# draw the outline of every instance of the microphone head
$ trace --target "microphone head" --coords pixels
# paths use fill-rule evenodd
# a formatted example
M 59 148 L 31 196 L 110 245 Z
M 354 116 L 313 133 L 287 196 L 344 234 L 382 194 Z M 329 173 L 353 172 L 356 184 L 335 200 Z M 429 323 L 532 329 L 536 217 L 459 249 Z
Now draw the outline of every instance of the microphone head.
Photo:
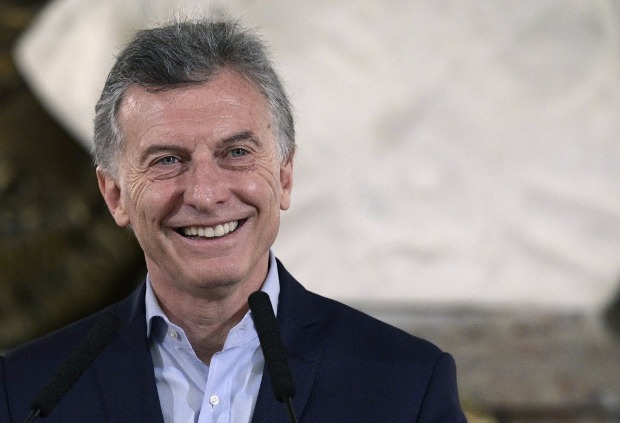
M 31 410 L 40 410 L 40 417 L 47 417 L 58 403 L 73 386 L 79 378 L 88 368 L 95 359 L 112 340 L 117 337 L 121 324 L 120 318 L 115 314 L 111 312 L 106 312 L 95 324 L 88 333 L 80 345 L 73 351 L 62 365 L 31 403 Z
M 280 402 L 284 402 L 286 398 L 293 398 L 295 394 L 295 389 L 291 372 L 288 363 L 273 310 L 271 302 L 267 293 L 258 291 L 251 294 L 248 299 L 248 303 L 252 312 L 252 316 L 259 338 L 265 361 L 265 366 L 267 367 L 276 399 Z

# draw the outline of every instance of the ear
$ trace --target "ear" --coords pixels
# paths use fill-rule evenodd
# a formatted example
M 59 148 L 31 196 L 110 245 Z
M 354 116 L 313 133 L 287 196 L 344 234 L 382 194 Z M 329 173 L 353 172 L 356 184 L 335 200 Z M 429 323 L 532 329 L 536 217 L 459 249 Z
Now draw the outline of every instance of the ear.
M 96 172 L 99 188 L 109 210 L 117 225 L 124 228 L 130 224 L 129 217 L 123 205 L 121 194 L 121 189 L 119 185 L 109 172 L 103 170 L 99 167 L 97 167 Z
M 293 159 L 291 158 L 288 163 L 280 167 L 280 182 L 281 186 L 280 209 L 283 210 L 287 210 L 290 206 L 292 186 L 293 186 Z

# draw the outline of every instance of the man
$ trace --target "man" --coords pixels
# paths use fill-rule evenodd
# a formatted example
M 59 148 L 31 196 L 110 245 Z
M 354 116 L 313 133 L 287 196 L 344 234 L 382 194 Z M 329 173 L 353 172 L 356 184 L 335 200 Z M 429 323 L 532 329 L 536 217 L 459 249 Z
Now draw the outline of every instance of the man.
M 108 78 L 96 108 L 94 150 L 100 190 L 117 225 L 131 228 L 143 249 L 148 271 L 147 281 L 128 299 L 108 309 L 123 320 L 118 337 L 112 340 L 46 419 L 51 422 L 287 422 L 286 408 L 275 400 L 247 300 L 252 292 L 262 290 L 268 294 L 276 315 L 297 390 L 292 405 L 300 422 L 465 422 L 457 393 L 453 358 L 434 346 L 343 305 L 308 292 L 285 269 L 270 250 L 278 232 L 280 211 L 289 209 L 293 179 L 294 129 L 289 102 L 259 40 L 233 22 L 182 22 L 139 33 L 121 53 Z M 101 313 L 13 351 L 0 360 L 0 422 L 21 422 L 28 414 L 30 401 L 100 317 Z

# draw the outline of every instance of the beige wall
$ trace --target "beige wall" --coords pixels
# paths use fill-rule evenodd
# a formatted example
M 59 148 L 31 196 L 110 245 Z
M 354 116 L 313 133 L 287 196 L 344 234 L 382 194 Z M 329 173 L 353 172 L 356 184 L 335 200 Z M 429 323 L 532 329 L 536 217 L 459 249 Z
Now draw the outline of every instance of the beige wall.
M 270 44 L 297 111 L 299 148 L 292 210 L 286 211 L 276 253 L 305 285 L 320 293 L 354 302 L 378 301 L 520 306 L 528 305 L 596 311 L 615 292 L 620 276 L 620 6 L 617 1 L 545 0 L 510 1 L 454 0 L 432 1 L 234 1 L 225 2 L 229 11 L 260 29 Z M 206 2 L 65 0 L 53 2 L 22 42 L 17 54 L 22 69 L 56 116 L 67 125 L 87 148 L 90 143 L 92 107 L 115 51 L 134 29 L 168 17 L 178 4 Z

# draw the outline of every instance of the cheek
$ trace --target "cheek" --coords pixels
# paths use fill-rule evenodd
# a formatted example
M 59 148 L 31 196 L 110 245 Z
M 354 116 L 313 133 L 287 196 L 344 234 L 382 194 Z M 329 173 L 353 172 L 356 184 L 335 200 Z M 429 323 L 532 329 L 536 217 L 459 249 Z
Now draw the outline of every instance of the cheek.
M 145 198 L 145 193 L 147 193 L 147 188 L 149 184 L 143 179 L 134 177 L 128 179 L 126 186 L 127 187 L 125 196 L 127 201 L 131 203 L 135 209 L 139 209 L 141 204 Z
M 270 206 L 273 202 L 274 207 L 275 206 L 279 205 L 281 190 L 279 178 L 279 172 L 277 172 L 271 167 L 266 166 L 258 168 L 252 184 L 248 184 L 248 186 L 256 196 L 260 196 L 264 201 L 269 200 Z
M 153 181 L 147 178 L 134 178 L 127 184 L 128 188 L 125 201 L 129 201 L 132 206 L 130 209 L 134 211 L 132 218 L 133 222 L 131 222 L 134 226 L 140 221 L 148 219 L 150 215 L 152 221 L 156 217 L 166 212 L 169 204 L 175 197 L 174 193 L 175 189 L 168 181 Z

